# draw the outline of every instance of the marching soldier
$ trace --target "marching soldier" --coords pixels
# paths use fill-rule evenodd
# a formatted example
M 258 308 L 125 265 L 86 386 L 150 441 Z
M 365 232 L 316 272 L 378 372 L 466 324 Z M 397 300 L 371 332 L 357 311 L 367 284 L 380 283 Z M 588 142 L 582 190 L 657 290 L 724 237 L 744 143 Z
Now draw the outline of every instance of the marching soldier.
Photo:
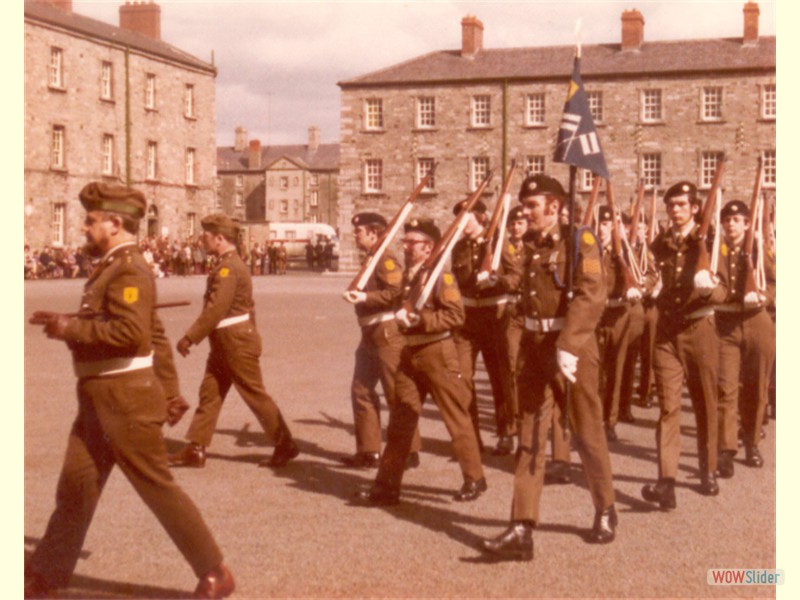
M 140 192 L 127 187 L 90 182 L 80 193 L 80 200 L 87 212 L 83 227 L 89 251 L 102 260 L 85 285 L 80 319 L 52 313 L 38 314 L 49 338 L 65 341 L 72 352 L 78 383 L 78 414 L 72 428 L 56 496 L 56 506 L 45 533 L 25 569 L 25 598 L 51 597 L 56 589 L 68 585 L 105 483 L 116 463 L 154 514 L 200 579 L 194 595 L 199 598 L 223 598 L 235 591 L 234 579 L 222 562 L 222 554 L 193 502 L 175 482 L 168 468 L 161 427 L 168 414 L 164 391 L 153 369 L 153 346 L 163 361 L 165 355 L 154 340 L 156 291 L 154 279 L 135 242 L 140 220 L 145 213 L 146 200 Z
M 714 305 L 725 297 L 725 288 L 716 284 L 707 270 L 696 271 L 701 241 L 695 220 L 702 202 L 693 183 L 681 181 L 668 189 L 664 196 L 670 227 L 655 239 L 651 248 L 661 274 L 662 287 L 657 300 L 659 315 L 654 353 L 654 368 L 661 412 L 657 428 L 657 443 L 659 463 L 658 482 L 643 486 L 642 493 L 643 499 L 659 504 L 662 509 L 676 508 L 675 486 L 680 454 L 680 427 L 681 399 L 684 381 L 687 383 L 696 419 L 698 459 L 700 469 L 701 493 L 713 496 L 720 492 L 714 472 L 717 466 L 717 361 L 719 346 L 713 320 Z
M 356 500 L 365 504 L 375 506 L 396 505 L 399 501 L 401 483 L 425 396 L 430 393 L 439 409 L 452 440 L 453 450 L 461 468 L 464 481 L 462 488 L 454 496 L 455 501 L 473 501 L 488 488 L 483 472 L 478 444 L 469 414 L 470 392 L 461 374 L 458 356 L 452 337 L 452 331 L 463 324 L 464 311 L 458 286 L 452 273 L 443 272 L 424 308 L 418 313 L 401 309 L 396 315 L 405 339 L 395 383 L 396 404 L 390 415 L 386 444 L 376 479 L 371 489 L 357 493 Z M 432 221 L 415 219 L 406 224 L 403 245 L 406 267 L 404 275 L 404 295 L 408 294 L 421 274 L 420 269 L 442 235 Z
M 758 448 L 771 371 L 775 356 L 775 326 L 765 307 L 775 301 L 775 263 L 773 254 L 767 251 L 764 260 L 767 288 L 765 294 L 745 290 L 749 257 L 744 245 L 745 234 L 752 225 L 749 207 L 743 201 L 733 200 L 725 205 L 721 212 L 722 229 L 725 239 L 720 248 L 718 273 L 728 292 L 723 304 L 717 306 L 715 312 L 716 326 L 720 341 L 718 414 L 719 418 L 719 446 L 718 475 L 724 479 L 734 475 L 734 457 L 737 452 L 737 420 L 741 381 L 741 419 L 745 449 L 745 464 L 757 468 L 763 467 L 763 459 Z
M 395 317 L 403 291 L 403 270 L 393 255 L 386 250 L 363 291 L 346 291 L 343 298 L 355 305 L 356 314 L 361 330 L 361 339 L 355 355 L 355 367 L 351 387 L 351 395 L 354 417 L 356 444 L 356 454 L 341 459 L 347 466 L 377 468 L 380 458 L 381 440 L 380 405 L 376 387 L 380 380 L 390 413 L 395 403 L 395 377 L 404 343 L 404 339 L 399 330 Z M 351 220 L 357 247 L 364 252 L 371 251 L 388 224 L 379 213 L 363 212 L 355 215 Z M 410 466 L 417 466 L 419 462 L 420 437 L 416 430 L 409 455 Z
M 600 249 L 594 234 L 584 228 L 574 240 L 567 240 L 568 228 L 559 226 L 559 215 L 566 196 L 560 183 L 547 175 L 535 175 L 525 179 L 518 194 L 531 228 L 525 236 L 525 255 L 516 276 L 501 279 L 511 291 L 521 284 L 525 329 L 521 342 L 518 388 L 522 420 L 509 528 L 495 538 L 482 541 L 482 549 L 503 559 L 533 560 L 532 530 L 539 519 L 539 506 L 544 480 L 547 435 L 551 425 L 554 401 L 567 413 L 577 448 L 582 460 L 595 510 L 594 524 L 588 538 L 592 543 L 608 543 L 614 540 L 617 522 L 609 452 L 603 428 L 602 407 L 598 394 L 599 359 L 595 331 L 604 307 L 606 295 Z M 566 280 L 567 253 L 575 253 L 576 247 L 574 299 L 568 302 Z M 567 380 L 572 383 L 572 398 L 567 406 Z
M 299 451 L 277 405 L 265 390 L 259 361 L 262 349 L 261 338 L 255 326 L 255 313 L 252 292 L 252 283 L 248 269 L 237 253 L 235 243 L 238 231 L 238 223 L 223 214 L 213 214 L 202 219 L 203 241 L 209 253 L 219 258 L 208 277 L 203 311 L 177 344 L 177 351 L 187 357 L 192 345 L 197 345 L 208 336 L 211 349 L 199 392 L 200 400 L 186 436 L 190 443 L 177 453 L 170 455 L 170 466 L 204 467 L 206 457 L 205 448 L 210 445 L 224 399 L 233 384 L 256 417 L 270 440 L 275 443 L 275 451 L 271 458 L 260 461 L 259 466 L 281 467 L 298 455 Z

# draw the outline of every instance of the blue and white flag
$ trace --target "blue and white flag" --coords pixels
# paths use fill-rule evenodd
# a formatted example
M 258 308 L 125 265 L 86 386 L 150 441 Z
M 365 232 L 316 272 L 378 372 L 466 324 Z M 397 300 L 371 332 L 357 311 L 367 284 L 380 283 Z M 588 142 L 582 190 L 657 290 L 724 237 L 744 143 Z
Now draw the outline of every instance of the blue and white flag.
M 608 180 L 609 174 L 580 74 L 580 58 L 576 57 L 574 63 L 574 68 L 562 119 L 559 129 L 554 161 L 568 164 L 585 169 Z

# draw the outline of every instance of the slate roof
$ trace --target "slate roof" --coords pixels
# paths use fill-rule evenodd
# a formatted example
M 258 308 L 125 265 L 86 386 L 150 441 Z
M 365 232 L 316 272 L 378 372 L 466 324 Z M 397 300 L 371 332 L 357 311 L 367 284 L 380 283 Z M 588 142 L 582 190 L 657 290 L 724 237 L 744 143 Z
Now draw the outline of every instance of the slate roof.
M 316 151 L 312 151 L 308 145 L 273 145 L 261 147 L 261 167 L 251 171 L 263 171 L 274 162 L 284 157 L 300 166 L 313 170 L 337 170 L 339 166 L 339 144 L 320 144 Z M 217 147 L 217 172 L 230 171 L 250 171 L 248 164 L 249 160 L 249 147 L 240 152 L 235 150 L 233 146 Z
M 26 20 L 35 20 L 74 32 L 151 54 L 192 67 L 209 72 L 216 75 L 217 71 L 216 67 L 189 54 L 165 42 L 72 12 L 63 10 L 46 3 L 26 0 L 24 7 L 24 15 Z
M 752 71 L 774 71 L 776 67 L 776 37 L 766 35 L 753 44 L 742 45 L 742 38 L 645 42 L 640 49 L 622 51 L 620 44 L 586 45 L 582 47 L 581 73 L 583 78 L 602 77 L 616 78 Z M 509 80 L 547 80 L 568 78 L 573 70 L 574 46 L 552 46 L 503 49 L 483 49 L 472 58 L 461 57 L 460 50 L 437 51 L 374 72 L 337 83 L 342 89 L 374 86 Z

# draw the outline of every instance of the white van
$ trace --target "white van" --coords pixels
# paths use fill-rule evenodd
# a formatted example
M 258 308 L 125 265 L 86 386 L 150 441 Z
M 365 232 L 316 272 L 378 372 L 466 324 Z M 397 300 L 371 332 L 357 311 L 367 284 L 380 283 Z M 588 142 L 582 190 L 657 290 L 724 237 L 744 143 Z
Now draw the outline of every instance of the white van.
M 339 254 L 339 239 L 334 228 L 331 225 L 324 223 L 291 222 L 271 222 L 269 226 L 268 242 L 284 242 L 287 249 L 289 260 L 305 260 L 305 244 L 310 240 L 312 244 L 316 244 L 317 240 L 327 238 L 333 241 L 334 245 L 333 254 L 334 261 L 338 260 Z

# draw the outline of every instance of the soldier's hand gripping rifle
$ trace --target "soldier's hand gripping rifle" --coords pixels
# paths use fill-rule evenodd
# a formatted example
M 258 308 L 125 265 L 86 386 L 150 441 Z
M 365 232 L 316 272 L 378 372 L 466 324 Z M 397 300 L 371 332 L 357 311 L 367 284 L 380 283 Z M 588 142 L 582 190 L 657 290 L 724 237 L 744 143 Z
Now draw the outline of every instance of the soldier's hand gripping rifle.
M 362 291 L 366 285 L 380 261 L 385 251 L 405 222 L 419 196 L 433 176 L 437 165 L 433 164 L 412 193 L 399 210 L 368 253 L 367 259 L 358 273 L 347 288 L 345 293 L 355 291 Z
M 502 188 L 500 196 L 494 210 L 486 235 L 487 244 L 480 270 L 477 275 L 477 281 L 478 285 L 491 282 L 492 278 L 496 273 L 499 266 L 505 234 L 506 223 L 511 199 L 509 193 L 511 182 L 516 169 L 516 161 L 512 160 Z
M 639 291 L 625 256 L 623 249 L 622 237 L 619 230 L 619 225 L 621 222 L 619 211 L 614 200 L 613 187 L 610 181 L 606 181 L 607 203 L 612 212 L 612 228 L 611 232 L 612 236 L 613 251 L 624 280 L 623 296 L 630 300 L 641 298 L 641 292 Z
M 29 324 L 40 325 L 46 325 L 59 317 L 70 318 L 94 318 L 102 314 L 95 311 L 83 311 L 71 313 L 58 313 L 50 311 L 35 311 L 29 320 Z M 154 309 L 159 309 L 186 306 L 190 305 L 190 301 L 178 301 L 174 302 L 159 303 L 153 306 Z
M 707 240 L 713 214 L 716 203 L 718 191 L 721 183 L 721 179 L 724 169 L 725 162 L 723 159 L 719 164 L 713 179 L 711 188 L 707 196 L 706 201 L 703 207 L 700 224 L 698 228 L 698 257 L 696 267 L 696 273 L 703 271 L 710 271 L 711 262 L 707 246 Z
M 583 216 L 582 223 L 582 227 L 590 227 L 593 215 L 594 207 L 596 203 L 599 191 L 601 177 L 594 177 L 593 180 L 592 188 L 585 212 Z
M 745 234 L 743 245 L 743 258 L 745 261 L 745 279 L 743 300 L 745 305 L 757 306 L 760 302 L 758 285 L 756 279 L 753 248 L 755 237 L 755 218 L 759 211 L 759 205 L 763 175 L 763 160 L 759 156 L 756 177 L 754 185 L 750 208 L 750 225 Z

